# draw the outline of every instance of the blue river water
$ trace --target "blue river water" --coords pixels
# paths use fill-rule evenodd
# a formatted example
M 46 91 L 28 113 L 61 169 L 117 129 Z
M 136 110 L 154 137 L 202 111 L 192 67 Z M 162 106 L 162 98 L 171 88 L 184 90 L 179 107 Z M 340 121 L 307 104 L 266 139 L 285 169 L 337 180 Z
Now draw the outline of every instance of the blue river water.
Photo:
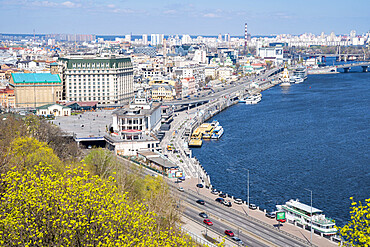
M 284 203 L 290 199 L 299 198 L 302 203 L 310 204 L 310 192 L 305 189 L 313 191 L 313 206 L 323 210 L 328 217 L 334 218 L 340 227 L 350 219 L 350 196 L 362 201 L 370 197 L 370 161 L 369 157 L 370 111 L 370 73 L 353 72 L 327 75 L 309 75 L 307 80 L 300 84 L 295 84 L 287 89 L 276 86 L 263 92 L 262 101 L 256 105 L 237 104 L 220 113 L 210 120 L 218 120 L 225 130 L 220 140 L 203 141 L 203 147 L 192 149 L 194 156 L 198 159 L 210 176 L 213 186 L 227 193 L 246 200 L 247 196 L 247 170 L 249 170 L 250 184 L 250 202 L 269 210 L 276 210 L 275 205 Z

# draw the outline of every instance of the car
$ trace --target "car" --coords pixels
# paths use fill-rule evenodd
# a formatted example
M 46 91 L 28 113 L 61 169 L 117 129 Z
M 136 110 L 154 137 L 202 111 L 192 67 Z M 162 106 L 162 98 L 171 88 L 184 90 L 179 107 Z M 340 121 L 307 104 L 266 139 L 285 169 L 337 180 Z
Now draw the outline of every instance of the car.
M 219 196 L 223 198 L 226 198 L 226 194 L 222 193 L 220 193 Z
M 234 201 L 235 204 L 239 204 L 239 205 L 243 203 L 242 199 L 238 198 L 237 197 Z
M 224 198 L 216 198 L 215 200 L 216 202 L 223 203 L 225 201 Z
M 238 243 L 238 244 L 243 245 L 243 243 L 241 239 L 235 236 L 231 238 L 233 240 Z
M 208 216 L 205 212 L 201 212 L 200 214 L 199 212 L 199 216 L 203 218 L 208 218 Z
M 249 208 L 253 210 L 257 209 L 257 206 L 254 204 L 249 204 Z
M 220 192 L 216 189 L 214 189 L 210 192 L 213 194 L 218 195 L 219 193 Z
M 205 204 L 204 200 L 200 199 L 199 198 L 196 202 L 201 205 L 205 205 Z
M 268 212 L 264 215 L 269 218 L 274 219 L 276 216 L 275 212 Z
M 203 222 L 208 225 L 211 226 L 213 225 L 212 221 L 208 219 L 204 219 Z
M 230 201 L 226 201 L 226 199 L 223 203 L 224 205 L 228 207 L 232 207 L 232 203 Z
M 178 189 L 180 192 L 184 192 L 184 188 L 182 187 L 178 187 Z
M 234 233 L 230 230 L 225 230 L 225 234 L 231 237 L 234 237 Z
M 204 184 L 196 184 L 196 187 L 201 188 L 205 187 L 202 185 Z
M 279 219 L 278 221 L 281 223 L 285 223 L 286 221 L 286 219 Z

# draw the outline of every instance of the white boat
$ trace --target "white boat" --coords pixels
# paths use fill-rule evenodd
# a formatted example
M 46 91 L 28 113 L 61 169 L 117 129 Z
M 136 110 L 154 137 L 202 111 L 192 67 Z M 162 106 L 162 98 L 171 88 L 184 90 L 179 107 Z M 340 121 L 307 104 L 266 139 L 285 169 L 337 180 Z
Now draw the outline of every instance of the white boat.
M 280 86 L 283 87 L 287 87 L 291 86 L 291 85 L 289 81 L 285 81 L 281 83 Z
M 238 103 L 245 103 L 246 102 L 245 99 L 241 98 L 242 99 L 239 99 Z
M 295 81 L 296 85 L 297 84 L 304 82 L 304 79 L 302 78 L 297 78 Z
M 288 222 L 299 226 L 300 227 L 308 229 L 311 227 L 311 211 L 312 213 L 312 229 L 318 234 L 322 236 L 329 236 L 336 235 L 337 231 L 335 227 L 335 220 L 325 217 L 322 210 L 312 207 L 302 203 L 297 199 L 295 200 L 291 199 L 283 205 L 276 205 L 278 211 L 286 212 L 286 218 Z
M 262 97 L 257 95 L 252 95 L 250 96 L 245 99 L 245 103 L 248 104 L 256 104 L 260 102 Z
M 307 79 L 307 69 L 304 67 L 297 67 L 293 72 L 293 76 L 295 76 L 297 78 L 302 79 L 302 81 L 300 79 L 298 83 L 299 83 L 303 81 Z M 297 84 L 297 79 L 296 82 Z
M 212 134 L 211 138 L 214 139 L 219 139 L 222 135 L 224 131 L 223 127 L 221 125 L 217 125 L 219 126 L 216 126 L 212 133 Z

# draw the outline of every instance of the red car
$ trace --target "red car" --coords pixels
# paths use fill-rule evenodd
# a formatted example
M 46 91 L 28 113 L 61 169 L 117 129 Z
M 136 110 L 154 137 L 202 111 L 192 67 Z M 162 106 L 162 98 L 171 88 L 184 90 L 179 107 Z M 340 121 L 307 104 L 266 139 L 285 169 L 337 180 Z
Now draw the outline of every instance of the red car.
M 208 225 L 211 226 L 214 224 L 208 219 L 204 219 L 203 222 Z
M 284 223 L 286 222 L 286 219 L 282 219 L 278 220 L 279 222 Z
M 234 237 L 234 233 L 230 230 L 225 230 L 225 234 L 231 237 Z

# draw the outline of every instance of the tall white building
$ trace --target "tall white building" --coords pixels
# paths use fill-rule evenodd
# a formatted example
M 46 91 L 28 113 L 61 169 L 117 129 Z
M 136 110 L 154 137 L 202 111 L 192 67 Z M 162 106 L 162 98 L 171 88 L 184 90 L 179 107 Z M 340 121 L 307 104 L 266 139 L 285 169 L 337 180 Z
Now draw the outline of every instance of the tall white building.
M 181 42 L 182 40 L 182 44 L 188 44 L 192 43 L 192 38 L 189 36 L 191 35 L 185 34 L 182 36 Z
M 64 98 L 68 101 L 97 101 L 102 104 L 108 104 L 125 103 L 134 97 L 133 74 L 133 66 L 129 57 L 120 57 L 112 55 L 112 56 L 103 57 L 91 56 L 70 56 L 59 58 L 59 62 L 63 67 L 63 86 Z
M 148 35 L 147 34 L 143 34 L 142 37 L 142 41 L 144 45 L 148 45 Z
M 152 46 L 156 46 L 161 44 L 163 43 L 164 35 L 165 34 L 151 34 L 151 44 Z

